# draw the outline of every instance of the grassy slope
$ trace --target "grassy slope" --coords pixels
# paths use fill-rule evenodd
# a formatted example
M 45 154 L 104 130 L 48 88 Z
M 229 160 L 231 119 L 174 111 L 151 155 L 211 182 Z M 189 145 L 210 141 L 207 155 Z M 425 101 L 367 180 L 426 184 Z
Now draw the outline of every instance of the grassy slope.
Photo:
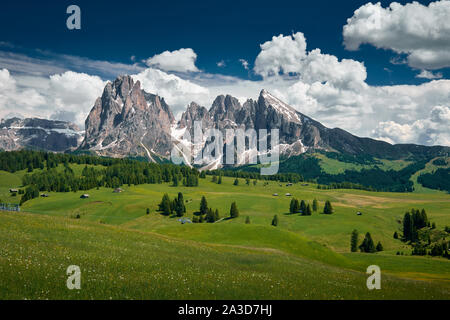
M 242 216 L 236 220 L 223 222 L 220 224 L 244 224 L 246 215 L 250 216 L 252 224 L 264 227 L 269 226 L 274 215 L 279 215 L 279 229 L 297 233 L 309 239 L 317 241 L 339 252 L 348 252 L 350 232 L 355 228 L 361 233 L 370 232 L 375 241 L 381 241 L 387 251 L 407 250 L 401 242 L 392 238 L 393 233 L 400 230 L 401 226 L 398 222 L 406 211 L 412 208 L 425 208 L 430 218 L 442 229 L 446 224 L 450 225 L 449 217 L 450 211 L 450 196 L 445 194 L 412 194 L 376 193 L 354 190 L 317 190 L 314 185 L 307 186 L 295 185 L 291 187 L 280 186 L 274 182 L 265 187 L 260 183 L 256 186 L 232 185 L 233 179 L 224 177 L 222 185 L 212 184 L 209 178 L 200 180 L 200 187 L 196 188 L 172 187 L 167 184 L 124 187 L 124 193 L 114 194 L 110 189 L 90 190 L 91 199 L 79 199 L 83 192 L 71 193 L 51 193 L 49 198 L 34 199 L 23 206 L 23 210 L 36 213 L 63 216 L 74 216 L 79 213 L 83 219 L 117 225 L 124 224 L 128 227 L 164 233 L 172 233 L 171 228 L 178 228 L 179 223 L 173 218 L 162 217 L 155 211 L 164 191 L 169 193 L 170 197 L 175 197 L 178 191 L 183 192 L 185 199 L 189 201 L 187 205 L 188 216 L 198 209 L 201 197 L 206 196 L 209 206 L 219 209 L 221 216 L 227 216 L 231 202 L 236 201 Z M 335 208 L 336 214 L 328 216 L 315 213 L 310 217 L 287 214 L 290 198 L 283 196 L 289 191 L 294 197 L 312 202 L 314 198 L 318 199 L 321 208 L 326 200 L 331 200 Z M 145 216 L 146 208 L 150 208 L 151 215 Z M 357 216 L 356 211 L 363 211 L 363 216 Z M 196 226 L 192 226 L 192 232 L 196 234 Z M 272 196 L 276 192 L 280 197 Z M 263 233 L 268 231 L 263 228 Z
M 279 252 L 213 244 L 204 244 L 143 232 L 133 231 L 86 221 L 21 213 L 0 212 L 0 244 L 0 275 L 0 299 L 128 299 L 324 299 L 440 299 L 449 297 L 449 283 L 408 280 L 387 275 L 383 275 L 382 290 L 369 291 L 365 286 L 366 277 L 364 273 L 342 269 Z M 82 274 L 82 290 L 70 291 L 65 287 L 67 266 L 74 264 L 80 266 Z
M 265 187 L 259 182 L 257 186 L 246 186 L 243 179 L 240 186 L 232 186 L 233 179 L 224 177 L 222 185 L 212 184 L 209 178 L 200 180 L 200 188 L 172 187 L 166 184 L 124 187 L 124 193 L 116 194 L 110 189 L 90 190 L 91 199 L 79 199 L 80 193 L 51 193 L 49 198 L 34 199 L 23 206 L 23 210 L 46 216 L 25 216 L 27 221 L 34 217 L 60 225 L 70 225 L 70 231 L 80 225 L 92 232 L 103 232 L 98 236 L 99 242 L 109 237 L 113 238 L 117 232 L 131 238 L 141 236 L 162 239 L 167 236 L 174 242 L 186 245 L 191 244 L 191 250 L 196 247 L 210 250 L 212 256 L 200 257 L 193 254 L 191 264 L 213 263 L 209 261 L 196 261 L 219 255 L 216 259 L 224 259 L 219 252 L 225 248 L 234 254 L 239 251 L 243 260 L 246 253 L 269 255 L 272 262 L 261 263 L 272 280 L 285 270 L 284 266 L 275 267 L 281 263 L 300 263 L 299 275 L 294 276 L 302 280 L 308 264 L 313 270 L 318 263 L 322 268 L 333 268 L 338 273 L 351 269 L 361 272 L 370 264 L 378 264 L 383 271 L 407 278 L 447 280 L 443 285 L 447 287 L 450 276 L 450 261 L 420 257 L 394 256 L 396 251 L 410 252 L 410 248 L 392 237 L 393 232 L 400 229 L 399 221 L 405 211 L 413 207 L 426 209 L 430 218 L 442 229 L 446 225 L 450 225 L 450 196 L 442 193 L 416 194 L 375 193 L 355 190 L 316 190 L 315 185 L 286 187 L 274 182 Z M 188 217 L 198 209 L 201 197 L 205 195 L 210 206 L 219 209 L 222 217 L 228 215 L 230 203 L 236 200 L 242 216 L 234 220 L 226 220 L 216 224 L 195 224 L 181 225 L 176 218 L 162 216 L 155 211 L 164 191 L 173 198 L 178 191 L 182 191 L 187 202 Z M 325 200 L 331 200 L 335 208 L 335 214 L 328 216 L 315 213 L 310 217 L 286 214 L 290 199 L 283 194 L 287 192 L 292 193 L 295 197 L 311 201 L 316 197 L 322 207 Z M 357 228 L 361 234 L 370 231 L 375 241 L 381 241 L 386 250 L 381 254 L 347 254 L 343 256 L 331 251 L 348 252 L 350 231 Z M 6 189 L 18 182 L 17 177 L 1 172 L 5 178 L 1 187 Z M 33 230 L 45 239 L 52 232 L 50 227 L 42 229 L 43 221 Z M 307 297 L 297 290 L 293 298 L 324 297 L 322 293 L 307 292 Z M 57 250 L 66 250 L 68 244 L 61 238 L 54 238 Z M 125 240 L 118 250 L 125 255 L 134 246 Z M 18 220 L 19 225 L 11 230 L 25 236 L 24 221 Z M 84 241 L 85 234 L 71 234 L 66 232 L 67 240 L 80 239 Z M 279 226 L 275 228 L 269 225 L 274 214 L 279 215 Z M 100 260 L 94 258 L 94 253 L 83 260 L 88 265 Z M 254 288 L 255 297 L 270 298 L 261 292 Z M 101 225 L 95 222 L 120 225 L 120 229 Z M 44 254 L 45 246 L 51 245 L 49 240 L 38 249 Z M 23 244 L 20 250 L 29 252 L 27 246 L 34 242 Z M 146 290 L 146 297 L 157 298 L 156 292 L 151 294 Z M 247 215 L 251 218 L 251 225 L 243 224 Z M 81 221 L 68 218 L 81 214 Z M 195 298 L 204 298 L 204 293 L 196 293 Z M 243 297 L 249 293 L 240 287 Z M 228 297 L 223 291 L 217 298 Z M 356 211 L 363 211 L 363 216 L 356 216 Z M 119 266 L 117 270 L 127 270 L 126 266 Z M 146 208 L 150 208 L 151 214 L 145 215 Z M 48 259 L 42 256 L 33 260 Z M 271 196 L 276 191 L 280 197 Z M 91 297 L 100 297 L 99 292 Z M 420 296 L 411 293 L 411 298 Z M 129 287 L 126 292 L 136 290 Z M 311 278 L 318 280 L 314 273 Z M 51 248 L 47 254 L 53 255 Z M 169 294 L 159 291 L 159 295 Z M 348 297 L 356 297 L 347 292 Z M 249 271 L 255 266 L 252 262 Z M 187 297 L 173 295 L 169 297 Z M 161 238 L 154 234 L 162 234 Z M 12 238 L 18 237 L 12 233 Z
M 335 159 L 328 158 L 325 154 L 315 153 L 314 156 L 320 159 L 320 166 L 322 167 L 323 171 L 329 174 L 338 174 L 343 173 L 347 170 L 351 170 L 360 171 L 363 169 L 370 169 L 374 167 L 374 165 L 365 165 L 354 163 L 350 163 L 339 161 Z M 382 163 L 377 165 L 380 169 L 385 170 L 400 170 L 412 163 L 407 161 L 401 160 L 395 160 L 377 159 Z
M 422 193 L 437 193 L 435 192 L 447 193 L 444 191 L 440 191 L 428 188 L 425 187 L 420 184 L 417 180 L 420 175 L 427 173 L 432 173 L 438 169 L 441 168 L 446 168 L 450 167 L 450 160 L 447 160 L 447 165 L 445 166 L 437 166 L 432 163 L 435 159 L 439 159 L 438 158 L 434 158 L 427 163 L 424 169 L 421 170 L 412 175 L 411 179 L 410 180 L 414 182 L 414 186 L 415 192 Z

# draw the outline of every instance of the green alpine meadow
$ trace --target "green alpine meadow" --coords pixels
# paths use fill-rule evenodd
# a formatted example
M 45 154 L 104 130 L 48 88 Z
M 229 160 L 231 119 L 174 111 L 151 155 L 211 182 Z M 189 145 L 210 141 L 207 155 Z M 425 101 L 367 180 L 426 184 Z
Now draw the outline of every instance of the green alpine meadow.
M 304 181 L 288 182 L 289 175 L 280 175 L 277 180 L 244 171 L 201 171 L 171 164 L 152 164 L 136 160 L 114 159 L 82 155 L 68 155 L 29 151 L 0 153 L 4 170 L 0 171 L 0 197 L 2 203 L 20 203 L 20 211 L 13 211 L 14 205 L 0 211 L 0 299 L 374 299 L 448 299 L 450 295 L 450 263 L 448 256 L 450 197 L 447 192 L 421 187 L 418 191 L 398 193 L 348 189 L 323 189 L 320 184 Z M 366 269 L 372 265 L 380 266 L 381 274 L 381 289 L 368 290 Z M 81 274 L 80 290 L 68 290 L 68 266 L 78 266 Z M 421 225 L 405 224 L 405 216 L 414 217 Z M 405 239 L 405 232 L 410 233 L 409 239 Z

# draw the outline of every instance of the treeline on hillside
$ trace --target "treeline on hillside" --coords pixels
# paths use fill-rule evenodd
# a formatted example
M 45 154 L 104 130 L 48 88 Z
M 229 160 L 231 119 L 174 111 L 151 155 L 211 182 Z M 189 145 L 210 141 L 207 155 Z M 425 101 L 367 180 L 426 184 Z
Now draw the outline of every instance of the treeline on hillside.
M 450 168 L 445 169 L 442 168 L 438 169 L 433 173 L 429 173 L 423 174 L 418 177 L 418 182 L 424 186 L 424 187 L 446 191 L 450 193 Z
M 221 176 L 232 177 L 236 178 L 264 180 L 284 182 L 293 182 L 291 183 L 303 182 L 304 180 L 303 176 L 297 173 L 280 173 L 272 175 L 262 175 L 259 173 L 259 169 L 253 170 L 251 172 L 247 171 L 229 170 L 224 170 L 222 169 L 220 170 L 207 171 L 206 174 L 219 177 Z
M 57 154 L 35 151 L 17 151 L 0 153 L 0 169 L 11 172 L 27 169 L 29 173 L 23 176 L 23 185 L 27 187 L 20 203 L 39 196 L 39 191 L 69 192 L 70 191 L 87 190 L 98 187 L 116 188 L 125 184 L 136 185 L 148 183 L 152 184 L 175 181 L 179 181 L 185 186 L 192 187 L 198 185 L 199 173 L 197 169 L 171 164 L 158 164 L 126 159 L 115 159 L 81 155 Z M 84 164 L 85 166 L 80 176 L 75 174 L 70 164 Z M 57 168 L 61 164 L 63 168 Z M 33 171 L 37 168 L 42 170 Z M 87 165 L 98 165 L 93 167 Z
M 198 170 L 187 167 L 168 164 L 158 164 L 135 161 L 125 161 L 104 168 L 86 167 L 82 170 L 81 176 L 76 176 L 73 171 L 67 163 L 64 164 L 64 170 L 54 168 L 28 174 L 23 177 L 23 185 L 36 185 L 40 191 L 45 191 L 65 192 L 91 189 L 97 187 L 117 188 L 125 184 L 129 185 L 150 184 L 169 182 L 176 180 L 182 181 L 185 186 L 198 186 Z
M 377 167 L 370 169 L 363 169 L 359 171 L 353 170 L 347 170 L 343 173 L 337 174 L 328 174 L 324 172 L 320 166 L 319 159 L 306 154 L 292 157 L 280 163 L 280 173 L 288 171 L 294 172 L 303 176 L 306 181 L 315 180 L 318 184 L 330 186 L 327 188 L 344 188 L 344 187 L 374 191 L 405 192 L 410 192 L 414 190 L 413 186 L 413 182 L 409 180 L 414 173 L 424 168 L 427 161 L 425 160 L 416 162 L 398 171 L 392 170 L 385 171 Z
M 110 166 L 116 164 L 132 160 L 109 158 L 95 156 L 67 154 L 46 152 L 40 151 L 22 150 L 20 151 L 0 152 L 0 170 L 7 171 L 13 173 L 18 171 L 27 169 L 30 173 L 34 169 L 54 168 L 63 163 L 65 163 Z
M 347 170 L 343 173 L 335 175 L 324 175 L 318 178 L 318 183 L 323 184 L 350 182 L 373 188 L 373 190 L 379 191 L 400 192 L 411 192 L 414 190 L 413 183 L 410 178 L 414 173 L 425 168 L 426 161 L 421 161 L 409 165 L 406 167 L 398 171 L 392 170 L 385 171 L 378 168 L 367 169 L 363 169 L 360 171 L 353 171 Z
M 356 164 L 365 165 L 381 164 L 381 162 L 375 159 L 373 156 L 365 154 L 359 154 L 355 155 L 339 153 L 335 152 L 330 152 L 319 150 L 318 152 L 325 155 L 328 158 L 340 161 L 341 162 Z

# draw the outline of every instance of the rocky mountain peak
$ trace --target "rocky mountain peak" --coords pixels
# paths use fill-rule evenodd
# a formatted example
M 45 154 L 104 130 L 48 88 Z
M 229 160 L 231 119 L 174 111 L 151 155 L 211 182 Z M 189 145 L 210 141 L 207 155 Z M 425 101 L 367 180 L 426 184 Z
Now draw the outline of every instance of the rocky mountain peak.
M 131 76 L 120 76 L 112 82 L 108 82 L 101 97 L 97 99 L 85 122 L 85 138 L 80 148 L 92 150 L 99 154 L 111 156 L 142 155 L 152 159 L 151 152 L 166 156 L 170 150 L 170 127 L 175 118 L 163 98 L 144 91 L 139 81 L 134 82 Z
M 179 128 L 185 128 L 187 127 L 192 128 L 195 121 L 202 121 L 202 125 L 210 127 L 212 121 L 211 120 L 210 114 L 207 108 L 201 106 L 194 102 L 191 102 L 187 107 L 186 111 L 182 115 L 179 124 Z
M 24 148 L 41 149 L 58 152 L 63 152 L 77 148 L 82 139 L 82 133 L 76 125 L 72 123 L 64 121 L 33 118 L 19 119 L 21 118 L 12 118 L 0 121 L 0 149 L 10 151 Z
M 221 121 L 227 119 L 234 121 L 235 119 L 235 112 L 239 110 L 242 107 L 238 99 L 230 95 L 218 95 L 214 101 L 209 111 L 215 122 L 216 121 Z

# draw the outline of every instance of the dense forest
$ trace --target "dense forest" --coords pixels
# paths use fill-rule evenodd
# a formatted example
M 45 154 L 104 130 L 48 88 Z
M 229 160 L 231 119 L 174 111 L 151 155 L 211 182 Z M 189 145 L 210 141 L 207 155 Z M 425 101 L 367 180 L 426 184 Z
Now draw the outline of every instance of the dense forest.
M 418 182 L 422 184 L 424 187 L 446 191 L 450 193 L 450 168 L 445 169 L 442 168 L 438 169 L 433 173 L 429 173 L 423 174 L 418 177 Z

